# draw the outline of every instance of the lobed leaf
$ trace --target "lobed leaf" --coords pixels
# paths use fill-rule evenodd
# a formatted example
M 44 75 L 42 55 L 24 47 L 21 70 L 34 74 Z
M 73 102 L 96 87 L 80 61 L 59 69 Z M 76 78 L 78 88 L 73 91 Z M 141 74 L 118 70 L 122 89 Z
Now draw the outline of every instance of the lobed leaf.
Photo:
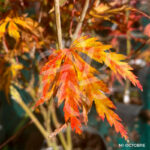
M 88 120 L 87 115 L 91 108 L 94 100 L 96 107 L 97 111 L 102 120 L 106 117 L 110 125 L 114 125 L 116 132 L 120 132 L 121 136 L 127 140 L 128 139 L 126 130 L 121 123 L 121 120 L 117 114 L 112 110 L 116 109 L 115 105 L 104 95 L 104 91 L 106 94 L 109 90 L 106 84 L 93 74 L 99 74 L 99 72 L 85 61 L 82 58 L 79 54 L 81 52 L 87 55 L 100 63 L 104 63 L 119 77 L 123 77 L 124 79 L 128 78 L 133 84 L 138 86 L 142 91 L 142 87 L 136 76 L 131 72 L 132 68 L 125 62 L 123 62 L 126 58 L 124 55 L 115 53 L 110 51 L 111 45 L 104 45 L 95 38 L 89 38 L 85 36 L 74 41 L 70 48 L 71 49 L 55 50 L 49 57 L 49 61 L 45 64 L 41 70 L 41 74 L 43 75 L 43 84 L 44 82 L 42 98 L 38 100 L 35 106 L 37 106 L 43 103 L 47 100 L 51 98 L 56 96 L 58 99 L 58 106 L 64 103 L 63 112 L 64 110 L 65 123 L 70 122 L 72 127 L 77 133 L 81 133 L 81 127 L 83 121 L 86 125 Z

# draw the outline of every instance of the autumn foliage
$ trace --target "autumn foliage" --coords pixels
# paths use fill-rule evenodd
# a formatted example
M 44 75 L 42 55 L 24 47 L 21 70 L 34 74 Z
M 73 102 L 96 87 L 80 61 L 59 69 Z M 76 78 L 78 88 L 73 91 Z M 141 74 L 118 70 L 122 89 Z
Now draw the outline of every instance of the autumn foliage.
M 150 41 L 150 24 L 143 19 L 150 19 L 147 12 L 143 8 L 147 4 L 145 0 L 82 0 L 83 1 L 75 0 L 41 0 L 0 0 L 0 91 L 6 100 L 11 105 L 13 99 L 17 106 L 14 110 L 18 108 L 18 103 L 23 111 L 23 116 L 18 110 L 20 119 L 26 118 L 30 118 L 32 123 L 36 126 L 46 141 L 48 147 L 54 147 L 59 145 L 58 138 L 60 141 L 60 145 L 66 150 L 71 150 L 70 145 L 68 141 L 71 141 L 71 135 L 70 126 L 75 133 L 81 134 L 83 131 L 83 125 L 87 125 L 90 111 L 92 115 L 94 108 L 98 116 L 98 120 L 107 120 L 110 126 L 114 128 L 116 132 L 120 134 L 127 141 L 131 136 L 127 131 L 123 124 L 127 123 L 125 118 L 125 122 L 119 117 L 115 103 L 124 104 L 126 95 L 128 96 L 128 104 L 137 104 L 135 100 L 131 101 L 135 95 L 139 105 L 140 103 L 139 93 L 134 86 L 143 91 L 143 88 L 136 75 L 142 69 L 150 64 L 150 48 L 148 45 Z M 19 131 L 20 127 L 25 126 L 27 122 L 23 121 L 15 131 Z M 63 113 L 64 120 L 57 114 L 59 111 L 58 106 Z M 101 132 L 98 128 L 96 132 Z M 60 132 L 65 129 L 65 132 Z M 107 133 L 109 137 L 111 134 Z M 37 118 L 40 116 L 42 119 Z
M 78 133 L 81 133 L 81 125 L 83 121 L 86 125 L 88 120 L 87 116 L 90 109 L 94 101 L 96 108 L 97 112 L 102 119 L 106 118 L 111 126 L 114 125 L 116 132 L 120 132 L 121 136 L 127 140 L 128 138 L 127 133 L 125 129 L 121 123 L 121 119 L 119 117 L 113 110 L 116 108 L 112 101 L 103 93 L 110 92 L 106 84 L 101 80 L 98 77 L 99 72 L 85 61 L 82 58 L 80 54 L 81 52 L 89 56 L 90 58 L 95 60 L 100 63 L 104 63 L 116 74 L 117 78 L 121 79 L 121 77 L 125 79 L 129 79 L 133 84 L 142 90 L 142 87 L 136 76 L 131 72 L 132 68 L 125 62 L 122 62 L 126 59 L 124 55 L 115 53 L 116 52 L 111 52 L 111 45 L 104 45 L 100 42 L 99 42 L 97 38 L 89 38 L 85 36 L 74 41 L 70 48 L 70 49 L 53 50 L 53 53 L 49 57 L 49 61 L 42 67 L 41 73 L 43 76 L 43 84 L 44 82 L 43 91 L 43 95 L 41 99 L 36 103 L 36 107 L 41 104 L 50 99 L 56 96 L 58 99 L 58 106 L 64 102 L 64 107 L 63 109 L 64 113 L 65 121 L 71 123 L 71 127 Z

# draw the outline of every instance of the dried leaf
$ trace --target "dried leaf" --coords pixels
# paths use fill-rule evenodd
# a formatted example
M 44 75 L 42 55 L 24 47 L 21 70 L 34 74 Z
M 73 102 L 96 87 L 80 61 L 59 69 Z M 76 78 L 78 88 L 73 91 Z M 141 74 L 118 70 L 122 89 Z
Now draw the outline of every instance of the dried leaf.
M 0 86 L 0 90 L 4 90 L 7 100 L 9 100 L 10 85 L 11 85 L 12 80 L 13 80 L 17 77 L 18 71 L 22 69 L 23 68 L 22 64 L 18 64 L 14 62 L 8 65 L 6 61 L 4 59 L 0 59 L 0 65 L 1 69 L 0 74 L 1 79 L 0 77 L 0 84 L 1 82 Z

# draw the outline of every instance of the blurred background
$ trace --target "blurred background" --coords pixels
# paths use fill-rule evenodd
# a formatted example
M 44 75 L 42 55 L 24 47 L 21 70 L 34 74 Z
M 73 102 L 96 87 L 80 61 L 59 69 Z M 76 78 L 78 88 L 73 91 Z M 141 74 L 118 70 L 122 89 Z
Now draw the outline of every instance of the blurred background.
M 50 0 L 0 0 L 0 149 L 5 150 L 51 150 L 55 149 L 74 150 L 129 150 L 136 149 L 143 150 L 150 150 L 150 60 L 150 0 L 90 0 L 87 12 L 84 21 L 80 30 L 80 35 L 88 35 L 92 37 L 96 37 L 105 44 L 111 44 L 113 47 L 112 51 L 127 55 L 127 61 L 134 69 L 134 73 L 138 78 L 143 86 L 143 92 L 133 85 L 127 80 L 120 83 L 112 72 L 105 65 L 92 61 L 91 65 L 101 72 L 101 77 L 107 84 L 111 92 L 108 96 L 115 104 L 117 107 L 116 113 L 122 118 L 124 124 L 128 131 L 129 138 L 129 142 L 136 145 L 141 144 L 140 147 L 126 146 L 127 142 L 110 126 L 106 120 L 102 121 L 97 115 L 94 104 L 89 114 L 88 126 L 83 126 L 83 135 L 78 135 L 71 131 L 69 127 L 56 136 L 50 139 L 46 139 L 47 133 L 51 133 L 62 125 L 64 121 L 63 107 L 58 108 L 51 102 L 46 103 L 33 111 L 31 108 L 40 97 L 42 90 L 42 85 L 40 73 L 40 69 L 47 61 L 52 49 L 58 49 L 54 8 L 54 1 Z M 79 21 L 80 15 L 87 0 L 60 0 L 60 7 L 63 41 L 64 47 L 68 48 L 71 43 L 72 36 Z M 33 118 L 38 119 L 33 122 Z M 31 119 L 30 115 L 34 117 Z M 29 110 L 31 113 L 27 113 Z

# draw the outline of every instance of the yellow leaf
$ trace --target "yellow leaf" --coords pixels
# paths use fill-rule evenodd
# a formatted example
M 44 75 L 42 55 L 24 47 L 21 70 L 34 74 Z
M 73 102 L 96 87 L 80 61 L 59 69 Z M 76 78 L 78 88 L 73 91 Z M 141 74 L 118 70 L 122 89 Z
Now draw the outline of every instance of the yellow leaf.
M 74 50 L 85 53 L 86 54 L 93 59 L 99 62 L 100 63 L 104 63 L 115 73 L 117 77 L 123 77 L 124 79 L 128 79 L 127 78 L 132 82 L 134 86 L 136 86 L 142 90 L 142 87 L 140 83 L 137 79 L 137 77 L 130 71 L 133 70 L 126 62 L 122 62 L 123 59 L 124 61 L 126 57 L 125 56 L 121 54 L 117 54 L 113 52 L 110 51 L 111 45 L 104 45 L 100 42 L 99 42 L 97 38 L 89 38 L 86 36 L 78 39 L 72 44 L 71 48 Z M 108 52 L 106 51 L 107 49 L 108 51 Z
M 13 78 L 14 77 L 16 77 L 17 73 L 17 72 L 23 68 L 23 65 L 21 64 L 15 64 L 11 66 L 11 70 Z
M 19 93 L 16 88 L 12 85 L 11 84 L 10 89 L 11 97 L 16 101 L 18 102 L 22 100 L 22 99 Z
M 6 30 L 6 28 L 7 22 L 5 22 L 1 24 L 0 27 L 0 38 L 3 36 Z
M 8 65 L 8 62 L 4 59 L 0 59 L 0 69 L 1 67 L 0 72 L 0 90 L 2 90 L 6 93 L 5 94 L 8 101 L 9 99 L 10 88 L 12 80 L 14 80 L 17 76 L 18 71 L 22 69 L 23 67 L 23 65 L 21 64 L 16 63 L 16 61 L 14 60 L 10 60 L 11 62 L 12 63 Z
M 26 29 L 31 30 L 33 29 L 27 24 L 27 22 L 22 19 L 23 18 L 18 17 L 13 19 L 15 23 L 21 26 Z M 28 21 L 29 23 L 29 20 Z M 31 20 L 30 19 L 30 21 L 31 21 Z
M 9 36 L 10 36 L 16 39 L 16 41 L 18 41 L 20 37 L 20 34 L 19 34 L 17 25 L 11 21 L 10 23 L 9 21 L 8 32 Z
M 98 13 L 103 13 L 110 9 L 110 8 L 111 7 L 106 4 L 100 4 L 100 5 L 94 8 L 94 10 Z

